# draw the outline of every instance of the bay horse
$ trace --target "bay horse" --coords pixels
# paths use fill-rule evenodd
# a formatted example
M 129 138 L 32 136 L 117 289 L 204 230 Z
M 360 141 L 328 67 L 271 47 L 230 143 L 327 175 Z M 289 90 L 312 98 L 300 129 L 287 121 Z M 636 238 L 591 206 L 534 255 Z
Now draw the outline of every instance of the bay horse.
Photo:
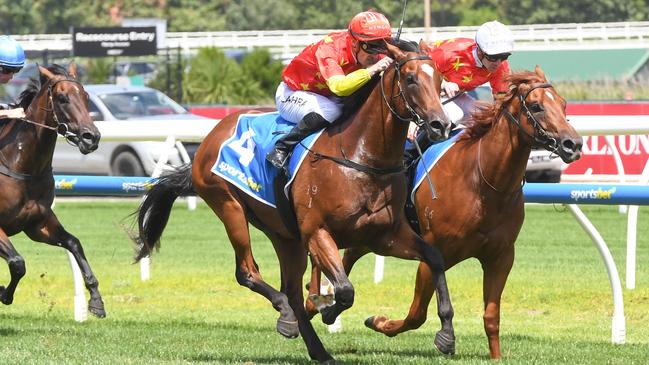
M 52 160 L 58 133 L 77 146 L 81 153 L 86 154 L 97 149 L 100 138 L 100 134 L 88 112 L 88 95 L 77 78 L 75 65 L 71 64 L 67 70 L 57 64 L 47 68 L 39 66 L 39 80 L 33 80 L 20 97 L 19 104 L 25 111 L 26 117 L 22 119 L 4 119 L 0 125 L 0 256 L 7 261 L 10 273 L 10 281 L 7 287 L 0 286 L 0 301 L 7 305 L 12 303 L 17 285 L 26 272 L 24 260 L 13 246 L 9 237 L 23 231 L 32 240 L 64 248 L 71 252 L 80 268 L 90 295 L 88 307 L 90 312 L 100 318 L 106 315 L 103 301 L 98 289 L 98 282 L 91 269 L 79 240 L 64 229 L 51 208 L 55 190 L 52 169 Z
M 403 50 L 388 43 L 388 54 L 396 61 L 380 77 L 376 77 L 346 101 L 347 105 L 356 105 L 355 109 L 346 109 L 338 122 L 323 132 L 298 170 L 289 194 L 297 220 L 298 232 L 294 232 L 283 222 L 279 212 L 242 192 L 229 182 L 211 172 L 221 146 L 233 133 L 240 113 L 227 116 L 211 131 L 198 148 L 192 166 L 187 166 L 160 179 L 154 184 L 136 213 L 138 224 L 136 260 L 149 255 L 158 244 L 176 197 L 196 191 L 222 221 L 235 252 L 235 276 L 238 283 L 266 297 L 280 314 L 276 330 L 285 337 L 295 337 L 301 334 L 311 358 L 324 363 L 335 363 L 333 357 L 327 352 L 313 328 L 305 311 L 302 280 L 307 264 L 307 254 L 311 255 L 312 262 L 325 273 L 336 289 L 336 304 L 322 317 L 331 323 L 339 313 L 353 304 L 354 290 L 344 270 L 338 249 L 362 245 L 380 254 L 421 261 L 436 274 L 432 284 L 438 292 L 438 313 L 443 326 L 435 337 L 435 344 L 442 353 L 454 353 L 453 312 L 445 278 L 443 262 L 436 248 L 425 243 L 406 222 L 403 211 L 406 197 L 406 185 L 402 159 L 408 124 L 412 120 L 428 128 L 430 133 L 438 138 L 447 136 L 451 124 L 443 111 L 439 97 L 441 75 L 434 71 L 433 61 L 423 53 Z M 281 275 L 281 292 L 263 281 L 252 253 L 248 223 L 260 229 L 271 240 L 279 260 Z
M 532 147 L 541 146 L 559 156 L 564 162 L 569 163 L 580 159 L 583 140 L 566 120 L 566 102 L 548 82 L 541 68 L 537 66 L 535 72 L 525 71 L 509 75 L 510 89 L 505 96 L 497 98 L 495 104 L 485 105 L 472 114 L 472 124 L 459 139 L 439 160 L 429 174 L 435 184 L 437 198 L 433 200 L 428 184 L 423 184 L 416 190 L 414 204 L 423 240 L 441 250 L 447 270 L 460 262 L 473 257 L 480 261 L 483 271 L 484 327 L 488 340 L 491 359 L 501 358 L 499 335 L 501 295 L 514 261 L 514 245 L 524 220 L 524 199 L 522 188 L 526 166 Z M 391 320 L 384 316 L 369 317 L 365 322 L 368 327 L 389 336 L 420 327 L 426 321 L 427 309 L 434 291 L 431 285 L 435 275 L 424 265 L 418 267 L 414 297 L 408 314 L 404 320 Z M 347 275 L 357 260 L 369 251 L 363 248 L 350 248 L 345 251 L 343 262 Z M 312 314 L 313 304 L 307 304 Z

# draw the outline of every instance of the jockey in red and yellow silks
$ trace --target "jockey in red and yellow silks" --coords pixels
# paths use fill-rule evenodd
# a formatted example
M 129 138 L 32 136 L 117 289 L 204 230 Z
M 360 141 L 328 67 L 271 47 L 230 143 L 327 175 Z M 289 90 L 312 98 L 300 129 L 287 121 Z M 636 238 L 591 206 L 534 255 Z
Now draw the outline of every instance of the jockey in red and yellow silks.
M 278 87 L 275 98 L 280 117 L 297 125 L 276 142 L 275 148 L 265 158 L 277 168 L 283 168 L 293 147 L 305 137 L 335 121 L 341 115 L 342 109 L 341 97 L 350 95 L 370 80 L 372 76 L 386 69 L 393 60 L 388 57 L 381 57 L 387 52 L 385 41 L 391 39 L 391 29 L 389 21 L 383 14 L 373 11 L 364 11 L 353 17 L 346 31 L 331 33 L 323 39 L 306 47 L 302 52 L 291 61 L 282 74 L 282 81 Z

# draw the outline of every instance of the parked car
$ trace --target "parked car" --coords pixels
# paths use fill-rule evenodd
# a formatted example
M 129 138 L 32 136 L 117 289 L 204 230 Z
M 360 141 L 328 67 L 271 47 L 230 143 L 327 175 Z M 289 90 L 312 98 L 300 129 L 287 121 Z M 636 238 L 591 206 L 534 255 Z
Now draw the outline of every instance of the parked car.
M 167 149 L 164 142 L 154 141 L 100 141 L 98 150 L 86 155 L 80 154 L 76 147 L 69 145 L 61 138 L 57 144 L 53 159 L 53 171 L 58 174 L 82 174 L 124 176 L 151 176 L 161 154 Z M 84 85 L 89 95 L 89 113 L 99 127 L 105 123 L 128 120 L 134 123 L 156 120 L 172 120 L 180 122 L 192 120 L 210 120 L 210 119 L 191 114 L 185 109 L 160 91 L 146 87 L 122 86 L 110 84 Z M 179 150 L 175 148 L 168 154 L 168 165 L 176 166 L 183 163 Z M 182 144 L 192 160 L 199 143 L 189 142 Z
M 562 172 L 566 165 L 558 156 L 542 148 L 536 148 L 531 151 L 528 161 L 525 176 L 527 182 L 547 182 L 551 183 L 560 182 Z M 493 102 L 493 95 L 489 84 L 485 84 L 467 93 L 476 99 Z

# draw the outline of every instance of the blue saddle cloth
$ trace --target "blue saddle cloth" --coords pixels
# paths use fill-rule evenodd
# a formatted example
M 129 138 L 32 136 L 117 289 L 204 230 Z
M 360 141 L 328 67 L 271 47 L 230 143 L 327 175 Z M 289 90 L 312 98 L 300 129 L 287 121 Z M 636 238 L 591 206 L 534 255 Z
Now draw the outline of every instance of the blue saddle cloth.
M 240 115 L 233 135 L 221 145 L 216 161 L 211 170 L 215 174 L 228 181 L 250 196 L 272 207 L 276 208 L 276 200 L 274 195 L 273 182 L 279 171 L 265 159 L 266 154 L 273 149 L 276 141 L 296 125 L 281 118 L 277 112 L 261 114 L 244 114 Z M 320 131 L 304 139 L 294 150 L 289 163 L 289 185 L 292 181 L 294 174 L 305 157 L 307 152 L 306 148 L 310 148 L 323 131 Z
M 434 166 L 439 160 L 455 143 L 464 130 L 462 129 L 451 131 L 451 137 L 448 139 L 430 146 L 423 153 L 423 158 L 418 161 L 413 180 L 412 189 L 410 193 L 410 198 L 413 203 L 414 201 L 414 197 L 417 190 L 426 177 L 426 174 L 431 171 Z

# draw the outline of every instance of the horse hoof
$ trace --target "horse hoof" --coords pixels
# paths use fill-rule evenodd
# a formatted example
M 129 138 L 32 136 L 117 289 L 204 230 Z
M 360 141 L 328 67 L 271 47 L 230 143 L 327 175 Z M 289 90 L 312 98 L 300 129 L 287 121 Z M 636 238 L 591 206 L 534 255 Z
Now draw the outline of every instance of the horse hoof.
M 322 322 L 327 325 L 332 325 L 335 321 L 337 317 L 334 312 L 332 307 L 325 307 L 320 311 L 322 319 Z
M 438 351 L 445 355 L 455 355 L 455 337 L 451 334 L 450 336 L 441 331 L 438 331 L 435 337 L 434 344 Z
M 276 327 L 277 332 L 279 333 L 284 337 L 290 339 L 297 338 L 299 334 L 298 321 L 289 321 L 278 319 Z
M 88 311 L 95 316 L 99 318 L 104 318 L 106 317 L 106 313 L 103 302 L 100 298 L 99 300 L 91 300 L 88 304 Z
M 0 286 L 0 302 L 1 302 L 6 305 L 11 305 L 13 301 L 13 295 L 9 297 L 9 296 L 6 295 L 6 289 L 4 286 Z
M 104 308 L 100 308 L 94 307 L 89 306 L 88 309 L 90 313 L 99 318 L 105 318 L 106 316 L 106 312 Z
M 374 316 L 370 316 L 372 317 L 368 317 L 364 322 L 364 325 L 369 328 L 373 330 L 377 330 L 376 329 L 374 325 L 374 321 L 375 317 Z

